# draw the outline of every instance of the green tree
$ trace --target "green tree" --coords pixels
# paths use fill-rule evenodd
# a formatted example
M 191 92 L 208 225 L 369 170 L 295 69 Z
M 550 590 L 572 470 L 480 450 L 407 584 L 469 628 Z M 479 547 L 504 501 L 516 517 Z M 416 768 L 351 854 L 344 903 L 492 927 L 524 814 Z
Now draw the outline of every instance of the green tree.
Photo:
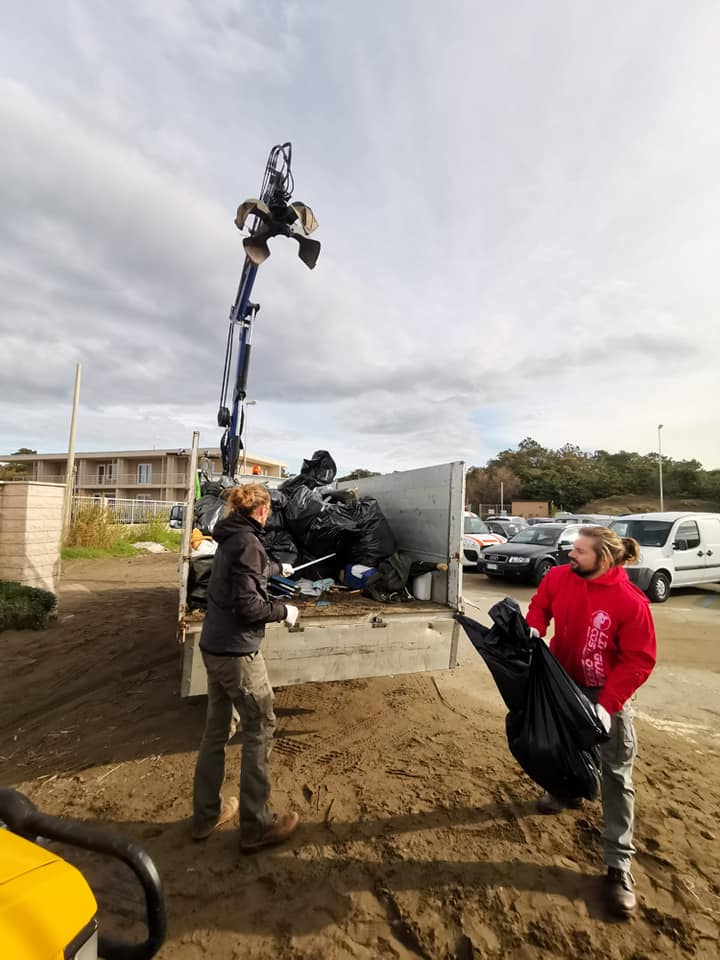
M 359 468 L 344 476 L 337 478 L 338 482 L 356 480 L 374 476 L 379 476 L 380 472 L 368 470 L 363 468 Z
M 31 472 L 31 464 L 6 462 L 0 464 L 0 480 L 21 480 L 26 478 Z M 36 454 L 38 451 L 28 448 L 21 447 L 12 455 L 23 455 Z

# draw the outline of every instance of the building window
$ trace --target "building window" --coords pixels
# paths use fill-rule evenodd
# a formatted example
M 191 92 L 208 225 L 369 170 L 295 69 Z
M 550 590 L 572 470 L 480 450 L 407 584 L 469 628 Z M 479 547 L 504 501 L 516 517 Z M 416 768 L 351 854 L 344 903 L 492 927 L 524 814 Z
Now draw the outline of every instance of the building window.
M 112 483 L 113 485 L 116 481 L 116 463 L 108 463 L 106 464 L 99 464 L 97 468 L 97 480 L 98 484 Z
M 149 495 L 145 494 L 138 494 L 135 498 L 136 501 L 147 502 L 151 502 L 153 498 Z
M 152 464 L 142 464 L 138 464 L 138 483 L 143 484 L 152 484 Z

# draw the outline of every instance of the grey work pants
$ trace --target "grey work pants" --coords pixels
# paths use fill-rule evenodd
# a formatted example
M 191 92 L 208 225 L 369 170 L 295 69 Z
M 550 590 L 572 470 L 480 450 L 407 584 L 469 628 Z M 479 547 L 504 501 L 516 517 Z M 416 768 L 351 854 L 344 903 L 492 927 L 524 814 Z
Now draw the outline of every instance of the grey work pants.
M 269 772 L 269 758 L 276 722 L 273 706 L 273 694 L 262 653 L 238 657 L 220 657 L 203 652 L 202 656 L 207 671 L 208 695 L 206 724 L 196 764 L 193 794 L 193 824 L 200 829 L 215 822 L 221 810 L 220 791 L 225 778 L 225 747 L 240 722 L 242 751 L 240 778 L 240 826 L 244 839 L 255 839 L 273 818 L 268 804 L 271 788 Z
M 611 716 L 610 740 L 601 745 L 601 793 L 604 823 L 602 835 L 606 865 L 629 871 L 635 851 L 633 844 L 635 792 L 632 779 L 633 764 L 637 754 L 637 739 L 633 721 L 634 713 L 632 704 L 629 700 L 620 711 Z M 597 700 L 598 689 L 587 689 L 587 693 L 593 701 Z

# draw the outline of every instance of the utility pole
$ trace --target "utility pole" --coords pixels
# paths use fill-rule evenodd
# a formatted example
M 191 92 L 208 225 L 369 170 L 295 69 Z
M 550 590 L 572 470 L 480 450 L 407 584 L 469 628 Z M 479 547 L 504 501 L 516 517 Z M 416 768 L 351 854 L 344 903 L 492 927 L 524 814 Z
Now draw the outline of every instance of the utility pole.
M 77 414 L 79 399 L 81 372 L 81 365 L 77 362 L 76 367 L 73 402 L 66 471 L 65 491 L 64 495 L 63 510 L 62 543 L 64 544 L 69 530 L 71 519 L 73 489 L 75 456 L 75 449 Z
M 662 449 L 661 432 L 663 428 L 663 424 L 659 424 L 657 428 L 658 432 L 658 460 L 659 482 L 659 490 L 660 512 L 664 512 L 663 482 L 662 467 Z
M 500 514 L 503 515 L 504 513 L 504 482 L 500 480 Z

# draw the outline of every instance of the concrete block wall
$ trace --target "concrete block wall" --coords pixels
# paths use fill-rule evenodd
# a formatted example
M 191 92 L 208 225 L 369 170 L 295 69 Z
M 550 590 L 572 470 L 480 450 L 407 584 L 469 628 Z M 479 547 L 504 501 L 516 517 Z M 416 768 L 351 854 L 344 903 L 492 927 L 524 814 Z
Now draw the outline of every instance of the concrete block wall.
M 56 593 L 60 574 L 62 519 L 64 484 L 33 481 L 0 483 L 0 579 L 18 581 L 28 586 L 39 587 Z

